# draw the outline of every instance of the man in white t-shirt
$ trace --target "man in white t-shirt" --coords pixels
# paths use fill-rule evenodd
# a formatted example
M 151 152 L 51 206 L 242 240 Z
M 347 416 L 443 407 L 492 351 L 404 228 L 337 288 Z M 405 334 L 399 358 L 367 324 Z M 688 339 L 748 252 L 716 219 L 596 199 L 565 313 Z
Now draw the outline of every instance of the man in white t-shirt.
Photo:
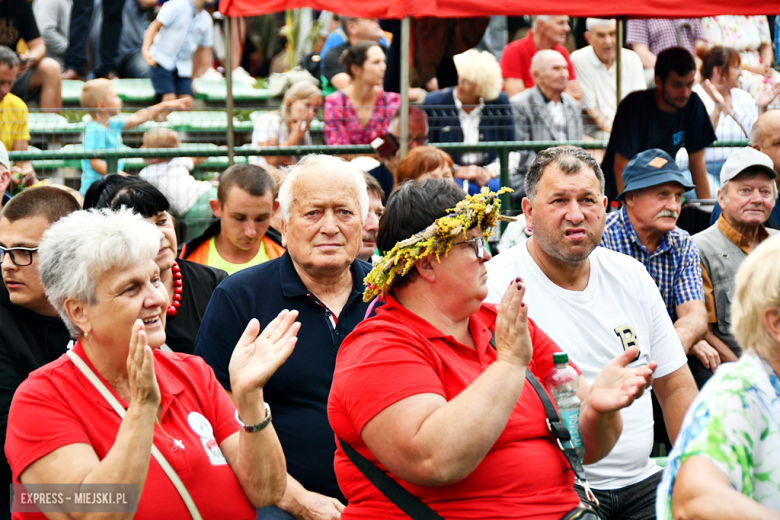
M 607 19 L 587 18 L 585 38 L 590 45 L 572 53 L 570 58 L 583 92 L 582 105 L 592 119 L 586 126 L 586 133 L 595 139 L 608 140 L 617 108 L 616 80 L 617 76 L 615 63 L 617 42 L 616 19 Z M 627 49 L 621 49 L 621 100 L 629 93 L 647 88 L 641 60 L 635 52 Z
M 510 281 L 520 276 L 525 287 L 529 315 L 575 362 L 588 382 L 592 382 L 599 370 L 622 349 L 638 344 L 641 353 L 630 366 L 640 366 L 654 361 L 658 363 L 653 388 L 662 406 L 670 438 L 675 438 L 685 413 L 697 392 L 684 352 L 656 285 L 643 266 L 634 259 L 598 246 L 604 229 L 606 213 L 605 182 L 600 167 L 588 153 L 579 148 L 563 146 L 540 152 L 526 175 L 526 197 L 523 201 L 523 210 L 534 234 L 529 240 L 495 257 L 487 263 L 489 302 L 498 302 Z M 600 503 L 604 519 L 655 519 L 655 493 L 660 477 L 660 468 L 649 458 L 653 441 L 653 414 L 650 395 L 646 394 L 622 411 L 623 433 L 611 453 L 599 462 L 584 467 Z

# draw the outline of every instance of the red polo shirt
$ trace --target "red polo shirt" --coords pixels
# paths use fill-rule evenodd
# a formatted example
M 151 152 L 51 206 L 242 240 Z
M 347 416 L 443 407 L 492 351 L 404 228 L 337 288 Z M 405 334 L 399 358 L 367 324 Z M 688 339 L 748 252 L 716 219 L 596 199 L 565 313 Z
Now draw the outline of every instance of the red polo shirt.
M 183 481 L 204 519 L 212 518 L 255 519 L 256 511 L 244 494 L 231 468 L 212 452 L 211 459 L 207 454 L 207 447 L 214 449 L 213 441 L 219 444 L 239 429 L 234 417 L 235 408 L 208 366 L 200 357 L 157 350 L 155 354 L 155 372 L 161 393 L 162 411 L 161 426 L 173 439 L 167 435 L 155 424 L 153 441 Z M 104 459 L 114 442 L 122 420 L 67 356 L 63 357 L 33 372 L 17 390 L 10 408 L 5 451 L 13 473 L 14 483 L 19 483 L 19 475 L 35 461 L 63 446 L 76 443 L 89 444 L 100 460 Z M 189 518 L 189 513 L 175 488 L 156 461 L 150 456 L 150 463 L 135 519 L 155 518 L 170 519 Z M 213 438 L 202 438 L 190 425 L 192 411 L 206 418 L 213 429 Z M 13 519 L 44 519 L 44 514 L 14 513 Z M 73 350 L 95 371 L 78 341 Z M 107 384 L 123 407 L 128 406 Z M 177 446 L 172 439 L 182 441 L 184 450 Z M 199 430 L 204 433 L 202 419 Z
M 385 304 L 376 310 L 376 316 L 359 324 L 343 343 L 339 351 L 328 406 L 329 419 L 335 434 L 381 468 L 386 470 L 369 451 L 359 433 L 372 418 L 389 406 L 407 397 L 423 393 L 434 393 L 451 400 L 472 383 L 496 358 L 496 351 L 489 344 L 496 317 L 495 306 L 485 304 L 470 320 L 469 328 L 477 346 L 476 351 L 444 335 L 430 324 L 404 308 L 391 296 Z M 479 466 L 464 480 L 455 484 L 433 487 L 413 485 L 389 475 L 446 519 L 557 519 L 580 502 L 573 490 L 573 474 L 546 426 L 546 416 L 539 397 L 530 383 L 527 381 L 503 432 Z M 341 520 L 405 518 L 404 514 L 369 483 L 338 446 L 334 463 L 339 485 L 349 502 Z M 530 370 L 542 381 L 552 366 L 552 353 L 561 351 L 550 338 L 529 320 L 529 327 L 534 349 Z
M 531 70 L 531 62 L 533 57 L 537 51 L 533 39 L 533 33 L 530 29 L 526 37 L 510 43 L 504 48 L 500 62 L 503 78 L 518 78 L 523 80 L 526 89 L 535 86 L 535 82 Z M 552 49 L 561 53 L 566 60 L 569 72 L 569 79 L 572 80 L 576 79 L 573 66 L 570 60 L 570 56 L 568 50 L 560 44 L 556 44 Z

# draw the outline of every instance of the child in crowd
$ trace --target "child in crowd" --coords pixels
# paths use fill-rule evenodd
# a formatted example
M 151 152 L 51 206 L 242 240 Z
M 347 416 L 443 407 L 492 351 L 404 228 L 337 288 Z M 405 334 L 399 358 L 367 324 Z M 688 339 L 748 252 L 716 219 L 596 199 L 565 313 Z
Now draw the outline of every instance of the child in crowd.
M 193 101 L 192 78 L 198 76 L 210 67 L 211 60 L 212 34 L 212 18 L 203 8 L 205 0 L 169 0 L 161 8 L 156 18 L 149 26 L 144 36 L 142 51 L 144 58 L 151 68 L 151 77 L 156 93 L 164 101 L 178 98 Z
M 170 203 L 171 209 L 176 216 L 185 219 L 189 237 L 198 236 L 204 232 L 214 217 L 209 201 L 217 198 L 217 187 L 208 181 L 200 181 L 189 175 L 197 162 L 202 162 L 206 158 L 193 159 L 189 157 L 177 157 L 175 158 L 151 158 L 146 161 L 151 164 L 140 171 L 139 176 L 152 184 L 163 193 Z M 142 148 L 179 148 L 179 138 L 177 133 L 169 129 L 153 129 L 144 133 Z
M 179 108 L 185 108 L 186 104 L 179 100 L 167 101 L 139 111 L 125 119 L 113 117 L 119 115 L 122 104 L 122 100 L 118 97 L 111 81 L 102 78 L 88 81 L 83 88 L 80 98 L 81 105 L 86 109 L 93 120 L 87 125 L 83 142 L 83 150 L 117 150 L 123 148 L 122 133 L 150 120 L 160 121 L 165 119 L 170 111 Z M 109 172 L 107 162 L 102 159 L 83 159 L 82 164 L 82 172 L 80 192 L 84 195 L 91 184 L 98 180 Z M 124 161 L 119 159 L 117 171 L 122 172 L 124 165 Z

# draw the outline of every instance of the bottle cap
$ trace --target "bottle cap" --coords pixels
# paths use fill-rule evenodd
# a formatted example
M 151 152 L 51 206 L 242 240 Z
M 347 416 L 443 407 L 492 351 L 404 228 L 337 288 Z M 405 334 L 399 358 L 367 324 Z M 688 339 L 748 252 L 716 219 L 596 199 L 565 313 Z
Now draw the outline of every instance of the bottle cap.
M 553 363 L 556 364 L 562 364 L 560 363 L 568 364 L 568 354 L 566 353 L 556 353 L 554 354 L 553 355 Z

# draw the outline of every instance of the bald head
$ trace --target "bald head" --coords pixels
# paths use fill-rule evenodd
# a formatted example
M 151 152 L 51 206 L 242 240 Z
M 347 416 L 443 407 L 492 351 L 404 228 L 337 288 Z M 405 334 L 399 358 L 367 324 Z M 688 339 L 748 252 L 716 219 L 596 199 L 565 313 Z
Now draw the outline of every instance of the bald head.
M 565 59 L 560 52 L 553 50 L 540 50 L 533 57 L 531 67 L 534 80 L 544 95 L 548 98 L 557 102 L 558 98 L 565 89 L 568 82 L 568 65 Z
M 752 147 L 770 156 L 773 162 L 774 168 L 776 172 L 780 172 L 780 110 L 769 110 L 760 116 L 754 124 L 751 130 L 750 137 L 750 143 Z
M 560 52 L 550 49 L 546 50 L 541 50 L 534 54 L 531 64 L 531 70 L 534 72 L 540 72 L 547 68 L 550 64 L 563 62 L 564 66 L 566 66 L 565 59 Z

